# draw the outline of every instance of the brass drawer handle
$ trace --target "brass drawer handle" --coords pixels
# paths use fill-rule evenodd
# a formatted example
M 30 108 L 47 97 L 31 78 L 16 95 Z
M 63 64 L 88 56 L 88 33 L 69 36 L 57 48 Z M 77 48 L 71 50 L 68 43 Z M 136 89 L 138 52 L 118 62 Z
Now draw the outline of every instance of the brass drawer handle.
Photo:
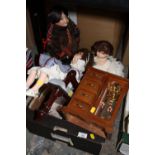
M 96 86 L 92 83 L 88 83 L 89 86 L 93 87 Z
M 88 95 L 82 92 L 81 95 L 84 96 L 88 96 Z
M 90 98 L 90 96 L 88 94 L 81 92 L 80 95 L 85 97 Z
M 77 103 L 77 106 L 81 108 L 84 108 L 84 105 L 81 103 Z

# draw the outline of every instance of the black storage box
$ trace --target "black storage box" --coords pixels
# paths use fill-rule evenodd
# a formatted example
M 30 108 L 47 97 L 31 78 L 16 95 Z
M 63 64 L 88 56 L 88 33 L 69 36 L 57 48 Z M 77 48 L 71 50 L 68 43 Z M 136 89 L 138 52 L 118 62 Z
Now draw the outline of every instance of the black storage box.
M 53 116 L 47 115 L 46 115 L 40 119 L 35 119 L 35 110 L 31 110 L 29 107 L 29 105 L 27 105 L 26 112 L 26 126 L 27 128 L 30 132 L 49 139 L 54 140 L 59 140 L 65 142 L 70 146 L 87 152 L 93 154 L 97 155 L 100 153 L 102 145 L 103 144 L 105 140 L 104 138 L 97 135 L 86 130 L 63 119 L 59 119 Z

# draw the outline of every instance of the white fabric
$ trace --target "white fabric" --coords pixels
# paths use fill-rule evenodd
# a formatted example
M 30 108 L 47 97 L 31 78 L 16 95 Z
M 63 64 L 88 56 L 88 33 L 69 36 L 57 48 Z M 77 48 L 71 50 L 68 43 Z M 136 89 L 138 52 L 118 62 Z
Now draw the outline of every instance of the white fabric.
M 77 82 L 80 82 L 80 80 L 83 74 L 82 74 L 85 70 L 86 62 L 83 60 L 79 59 L 76 64 L 73 64 L 71 63 L 72 70 L 75 70 L 76 72 L 76 78 Z
M 48 80 L 44 82 L 47 83 L 49 82 L 60 86 L 66 91 L 73 88 L 71 83 L 70 82 L 66 89 L 65 84 L 62 80 L 64 80 L 67 74 L 68 73 L 65 73 L 61 71 L 59 66 L 56 63 L 54 66 L 50 67 L 37 67 L 39 66 L 33 67 L 29 70 L 28 69 L 28 74 L 30 74 L 30 72 L 35 70 L 37 73 L 35 78 L 38 79 L 40 75 L 41 72 L 45 72 L 47 74 L 48 78 Z M 76 71 L 76 79 L 79 83 L 82 73 L 85 69 L 86 62 L 85 61 L 80 59 L 81 60 L 78 60 L 76 64 L 71 64 L 72 69 Z
M 53 79 L 49 80 L 49 84 L 50 83 L 60 86 L 62 89 L 65 89 L 63 90 L 67 92 L 67 89 L 65 83 L 65 82 L 59 79 Z
M 71 65 L 72 69 L 70 70 L 75 70 L 76 72 L 76 78 L 77 82 L 79 82 L 82 75 L 82 73 L 85 69 L 86 62 L 83 60 L 79 59 L 76 64 L 72 64 L 71 62 Z M 70 92 L 68 91 L 73 90 L 73 87 L 71 83 L 68 84 L 66 88 L 66 86 L 63 80 L 62 82 L 62 79 L 58 79 L 58 77 L 57 77 L 50 79 L 50 81 L 48 82 L 61 86 L 61 88 L 65 90 L 66 92 Z
M 62 116 L 59 114 L 57 110 L 63 106 L 59 104 L 55 101 L 52 105 L 48 114 L 55 117 L 59 119 L 62 119 Z
M 129 145 L 124 143 L 122 143 L 120 149 L 119 149 L 122 154 L 125 155 L 129 155 Z
M 47 74 L 48 78 L 48 80 L 44 83 L 48 83 L 49 80 L 54 79 L 58 79 L 62 80 L 66 77 L 67 73 L 63 73 L 60 69 L 58 65 L 55 64 L 54 66 L 47 68 L 49 67 L 32 67 L 28 72 L 29 75 L 31 71 L 36 70 L 37 72 L 36 78 L 39 78 L 41 72 L 43 72 Z
M 97 58 L 96 57 L 94 58 L 95 64 L 93 66 L 94 68 L 104 71 L 114 74 L 120 76 L 124 77 L 124 75 L 123 71 L 124 67 L 122 63 L 118 61 L 116 61 L 116 59 L 111 56 L 110 55 L 104 65 L 98 65 L 96 64 Z
M 80 59 L 76 62 L 78 63 L 72 64 L 71 62 L 71 65 L 72 67 L 77 69 L 82 72 L 86 69 L 85 68 L 86 62 L 83 60 Z

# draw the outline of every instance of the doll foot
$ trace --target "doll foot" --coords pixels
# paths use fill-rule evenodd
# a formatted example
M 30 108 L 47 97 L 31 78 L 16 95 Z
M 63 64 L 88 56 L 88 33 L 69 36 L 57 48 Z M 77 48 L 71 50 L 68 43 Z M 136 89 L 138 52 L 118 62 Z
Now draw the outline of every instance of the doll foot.
M 31 89 L 28 89 L 26 92 L 26 96 L 37 97 L 39 95 L 38 91 L 35 91 Z

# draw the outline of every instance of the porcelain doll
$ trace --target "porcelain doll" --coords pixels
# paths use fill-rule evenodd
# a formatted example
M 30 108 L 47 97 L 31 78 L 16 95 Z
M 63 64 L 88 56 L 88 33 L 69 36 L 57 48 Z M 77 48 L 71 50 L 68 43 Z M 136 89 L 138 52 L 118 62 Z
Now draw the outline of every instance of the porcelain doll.
M 55 57 L 59 59 L 64 64 L 70 64 L 71 61 L 73 56 L 76 52 L 78 50 L 80 38 L 80 31 L 76 24 L 68 17 L 68 14 L 67 9 L 59 5 L 56 6 L 54 6 L 52 10 L 48 15 L 49 26 L 46 39 L 44 41 L 44 49 L 46 53 L 48 53 L 51 57 Z
M 93 67 L 97 69 L 101 70 L 117 75 L 124 77 L 124 73 L 123 72 L 124 67 L 122 63 L 121 62 L 116 60 L 117 59 L 112 56 L 113 52 L 113 47 L 110 42 L 102 40 L 101 41 L 97 41 L 92 45 L 91 49 L 95 56 L 94 57 Z
M 80 49 L 74 56 L 72 60 L 70 65 L 65 65 L 59 60 L 55 58 L 54 57 L 50 59 L 50 66 L 48 65 L 43 66 L 45 67 L 35 66 L 37 67 L 32 67 L 28 72 L 29 75 L 26 82 L 26 94 L 27 96 L 31 96 L 33 97 L 38 96 L 38 91 L 40 87 L 44 84 L 49 82 L 52 79 L 57 79 L 64 80 L 67 74 L 70 70 L 76 70 L 77 72 L 76 79 L 78 82 L 82 75 L 82 72 L 84 72 L 85 68 L 87 62 L 86 61 L 88 54 L 86 49 Z M 31 85 L 34 83 L 35 79 L 38 79 L 32 88 Z

